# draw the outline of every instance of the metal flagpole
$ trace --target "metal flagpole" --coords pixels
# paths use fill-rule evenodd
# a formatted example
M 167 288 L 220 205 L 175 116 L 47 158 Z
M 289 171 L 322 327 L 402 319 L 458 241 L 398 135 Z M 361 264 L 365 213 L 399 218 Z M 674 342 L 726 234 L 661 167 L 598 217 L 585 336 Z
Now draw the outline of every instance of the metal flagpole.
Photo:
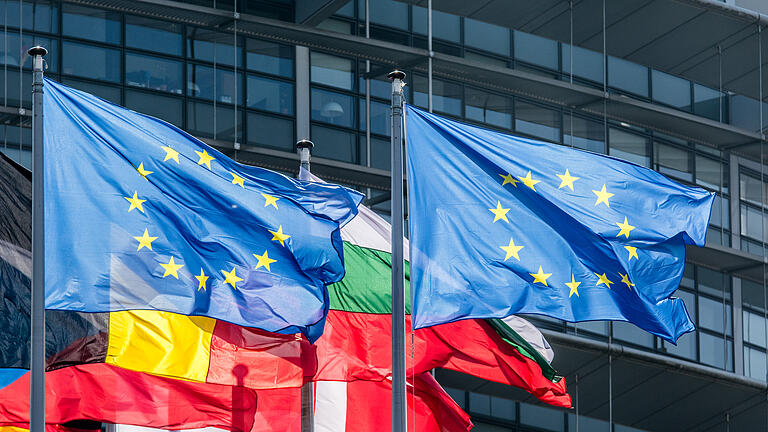
M 303 383 L 301 390 L 301 432 L 314 432 L 314 391 L 313 382 Z M 299 179 L 304 180 L 309 180 L 308 175 L 310 172 L 310 163 L 311 149 L 315 146 L 309 139 L 302 139 L 296 143 L 296 148 L 300 158 L 300 166 Z
M 45 331 L 44 252 L 44 204 L 43 130 L 43 58 L 47 53 L 46 49 L 39 46 L 28 49 L 28 54 L 33 57 L 33 111 L 32 115 L 33 153 L 33 191 L 32 244 L 33 266 L 31 298 L 31 356 L 30 365 L 31 377 L 30 400 L 30 432 L 45 432 Z
M 406 417 L 407 404 L 406 395 L 405 335 L 404 290 L 404 264 L 403 237 L 404 233 L 403 224 L 404 215 L 403 208 L 403 147 L 402 135 L 403 119 L 403 90 L 405 73 L 397 70 L 389 73 L 388 77 L 392 82 L 392 91 L 391 116 L 392 126 L 391 143 L 392 147 L 391 172 L 391 190 L 392 292 L 392 365 L 393 369 L 392 384 L 392 432 L 407 432 Z

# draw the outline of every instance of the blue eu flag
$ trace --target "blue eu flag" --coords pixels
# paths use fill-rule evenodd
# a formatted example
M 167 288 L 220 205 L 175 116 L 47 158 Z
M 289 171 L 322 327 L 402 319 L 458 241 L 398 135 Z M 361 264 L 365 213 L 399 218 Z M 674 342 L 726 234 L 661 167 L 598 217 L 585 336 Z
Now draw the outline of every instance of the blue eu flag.
M 418 328 L 469 318 L 500 318 L 516 313 L 540 314 L 568 321 L 611 320 L 628 321 L 673 343 L 681 335 L 694 329 L 682 300 L 672 297 L 684 270 L 685 244 L 703 245 L 714 195 L 702 189 L 681 185 L 652 170 L 614 158 L 496 132 L 452 121 L 409 106 L 407 110 L 407 131 L 411 264 L 414 327 Z
M 93 96 L 46 79 L 44 94 L 46 308 L 90 312 L 149 309 L 210 317 L 279 333 L 305 332 L 312 340 L 320 335 L 328 305 L 327 285 L 341 280 L 344 273 L 340 227 L 353 217 L 363 196 L 340 186 L 300 181 L 260 168 L 241 165 L 168 123 L 111 104 Z

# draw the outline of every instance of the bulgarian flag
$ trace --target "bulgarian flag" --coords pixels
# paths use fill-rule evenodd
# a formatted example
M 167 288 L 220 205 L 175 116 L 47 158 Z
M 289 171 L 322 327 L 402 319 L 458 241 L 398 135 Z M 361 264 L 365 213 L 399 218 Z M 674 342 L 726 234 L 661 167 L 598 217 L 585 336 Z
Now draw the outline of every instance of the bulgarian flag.
M 329 286 L 330 308 L 324 333 L 316 343 L 318 366 L 314 381 L 352 382 L 357 380 L 372 381 L 391 380 L 391 229 L 389 223 L 369 209 L 360 205 L 358 215 L 342 229 L 346 275 L 341 282 Z M 416 377 L 438 367 L 470 374 L 481 378 L 522 388 L 546 403 L 562 407 L 571 407 L 571 397 L 567 394 L 565 381 L 550 364 L 553 352 L 539 331 L 522 318 L 511 316 L 503 320 L 465 320 L 417 330 L 413 334 L 413 347 L 406 336 L 407 367 L 409 374 Z M 316 425 L 324 419 L 323 405 L 318 403 Z M 317 401 L 324 400 L 324 385 L 318 385 Z M 408 287 L 406 283 L 406 314 L 410 313 Z M 406 318 L 406 328 L 410 333 L 410 314 Z M 407 242 L 404 256 L 408 257 Z M 408 265 L 405 278 L 409 278 Z

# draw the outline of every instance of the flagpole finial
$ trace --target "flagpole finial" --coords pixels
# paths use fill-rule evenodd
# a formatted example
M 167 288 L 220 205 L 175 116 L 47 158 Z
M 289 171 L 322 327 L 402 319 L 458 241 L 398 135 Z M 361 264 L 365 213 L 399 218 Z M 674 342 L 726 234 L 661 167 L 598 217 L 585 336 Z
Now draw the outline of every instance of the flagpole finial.
M 391 80 L 399 79 L 402 80 L 406 77 L 405 73 L 397 69 L 395 69 L 386 76 Z
M 306 148 L 311 149 L 314 147 L 314 143 L 308 139 L 301 139 L 296 143 L 296 147 L 297 149 L 301 149 Z
M 35 46 L 33 47 L 28 49 L 28 54 L 32 56 L 44 56 L 48 53 L 47 49 L 41 46 Z
M 314 146 L 313 142 L 308 139 L 300 139 L 296 144 L 296 148 L 299 155 L 300 161 L 300 168 L 303 168 L 308 174 L 310 171 L 310 163 L 311 151 Z

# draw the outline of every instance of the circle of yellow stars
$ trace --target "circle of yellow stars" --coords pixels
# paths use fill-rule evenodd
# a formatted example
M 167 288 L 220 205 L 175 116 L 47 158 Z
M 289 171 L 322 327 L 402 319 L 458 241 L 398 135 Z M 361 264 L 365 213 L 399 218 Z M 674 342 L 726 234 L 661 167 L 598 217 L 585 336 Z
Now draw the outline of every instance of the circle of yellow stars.
M 509 173 L 498 173 L 502 180 L 501 186 L 510 185 L 516 189 L 519 182 L 536 192 L 535 185 L 542 181 L 533 178 L 532 172 L 528 170 L 524 177 L 516 177 Z M 499 246 L 505 253 L 503 262 L 513 258 L 520 262 L 520 252 L 526 246 L 515 243 L 514 238 L 510 237 L 508 245 Z M 575 191 L 576 182 L 582 178 L 572 175 L 567 167 L 564 172 L 555 174 L 560 180 L 558 189 L 566 188 L 571 191 Z M 594 206 L 603 205 L 610 209 L 610 200 L 615 194 L 607 190 L 606 183 L 598 190 L 592 190 L 596 199 Z M 510 223 L 507 214 L 511 208 L 504 207 L 499 199 L 496 206 L 488 209 L 494 216 L 492 223 L 500 221 Z M 539 266 L 537 273 L 528 273 L 531 277 L 530 283 L 549 287 L 548 280 L 553 273 L 545 273 L 542 266 Z M 617 238 L 623 236 L 626 240 L 630 239 L 631 232 L 637 227 L 630 224 L 627 216 L 624 216 L 623 221 L 615 223 L 618 228 Z M 564 284 L 569 290 L 569 299 L 573 296 L 579 297 L 579 288 L 583 282 L 575 279 L 575 275 L 571 274 L 570 282 Z M 594 274 L 597 279 L 595 287 L 604 286 L 611 290 L 614 283 L 606 273 L 599 274 L 595 272 Z M 627 262 L 631 263 L 632 259 L 639 260 L 636 246 L 622 245 L 627 252 Z M 619 273 L 620 280 L 630 291 L 635 285 L 629 278 L 629 274 Z
M 164 270 L 162 278 L 171 277 L 179 280 L 179 272 L 185 265 L 181 262 L 177 262 L 175 257 L 171 255 L 166 262 L 158 263 Z M 153 251 L 152 243 L 160 237 L 149 234 L 150 228 L 145 228 L 142 234 L 133 237 L 138 243 L 137 252 L 144 250 Z M 126 212 L 130 213 L 134 210 L 146 215 L 144 204 L 148 202 L 148 198 L 139 197 L 139 191 L 134 191 L 132 196 L 123 197 L 130 204 Z M 224 269 L 219 270 L 223 276 L 222 285 L 230 285 L 232 289 L 237 289 L 237 283 L 245 280 L 237 275 L 237 266 L 232 265 L 230 270 Z M 262 268 L 268 272 L 272 271 L 271 265 L 279 261 L 269 257 L 267 249 L 261 254 L 252 254 L 257 260 L 254 270 Z M 174 162 L 179 165 L 181 164 L 179 157 L 181 153 L 168 145 L 159 147 L 165 152 L 162 162 L 167 163 Z M 213 170 L 211 163 L 217 159 L 208 153 L 205 148 L 200 151 L 195 151 L 198 157 L 197 166 L 204 166 L 209 170 Z M 281 247 L 286 247 L 286 241 L 292 237 L 285 233 L 281 224 L 277 230 L 268 230 L 272 235 L 271 241 L 278 242 Z M 199 275 L 192 274 L 198 282 L 197 291 L 207 291 L 209 286 L 208 280 L 213 276 L 205 273 L 205 269 L 201 267 Z M 278 197 L 261 192 L 264 202 L 264 207 L 272 207 L 278 211 Z M 237 173 L 228 171 L 232 178 L 230 183 L 245 189 L 246 179 Z M 149 181 L 149 176 L 156 173 L 145 168 L 144 162 L 140 162 L 136 170 L 142 178 Z

